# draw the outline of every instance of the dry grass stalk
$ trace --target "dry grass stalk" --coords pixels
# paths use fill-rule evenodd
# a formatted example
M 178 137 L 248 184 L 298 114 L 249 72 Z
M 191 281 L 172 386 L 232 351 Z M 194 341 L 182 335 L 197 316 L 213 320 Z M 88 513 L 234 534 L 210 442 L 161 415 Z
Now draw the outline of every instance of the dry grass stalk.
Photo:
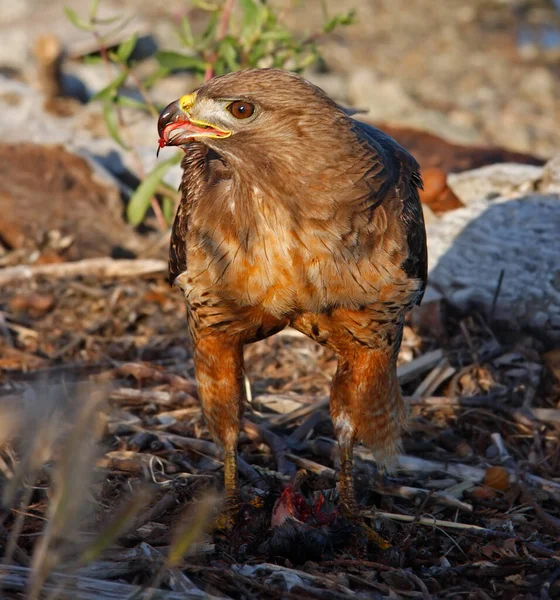
M 179 524 L 176 529 L 172 540 L 167 559 L 167 564 L 169 568 L 176 568 L 181 562 L 192 544 L 196 542 L 201 535 L 208 527 L 212 518 L 220 507 L 221 503 L 221 499 L 216 493 L 207 493 L 203 499 L 184 511 Z
M 47 516 L 47 523 L 43 534 L 35 548 L 31 565 L 32 573 L 28 594 L 31 600 L 39 598 L 44 582 L 52 571 L 65 559 L 63 547 L 77 544 L 76 533 L 79 528 L 79 522 L 84 517 L 84 508 L 91 508 L 88 497 L 88 492 L 94 473 L 94 465 L 99 449 L 98 445 L 103 429 L 103 425 L 99 413 L 104 396 L 98 389 L 81 398 L 81 406 L 60 454 L 58 463 L 53 472 L 52 481 L 52 491 Z
M 484 528 L 474 525 L 436 519 L 431 517 L 423 517 L 419 518 L 412 516 L 386 512 L 384 511 L 377 511 L 368 516 L 372 518 L 383 517 L 396 521 L 407 522 L 428 526 L 456 529 L 464 529 L 480 531 L 484 531 Z

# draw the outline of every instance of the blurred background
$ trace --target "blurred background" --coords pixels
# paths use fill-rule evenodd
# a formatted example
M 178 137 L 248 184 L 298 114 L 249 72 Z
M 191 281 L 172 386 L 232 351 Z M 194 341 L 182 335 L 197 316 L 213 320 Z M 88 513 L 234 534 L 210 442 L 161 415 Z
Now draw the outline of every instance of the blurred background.
M 194 87 L 206 76 L 249 66 L 281 66 L 302 72 L 343 105 L 363 110 L 363 118 L 371 122 L 429 132 L 455 144 L 499 147 L 529 155 L 516 161 L 537 163 L 552 156 L 560 143 L 560 13 L 552 0 L 499 0 L 466 2 L 447 0 L 434 7 L 431 1 L 280 0 L 269 2 L 226 2 L 79 0 L 44 2 L 24 0 L 0 3 L 1 128 L 4 142 L 58 143 L 103 165 L 116 179 L 126 203 L 138 184 L 155 166 L 156 133 L 153 119 L 161 107 Z M 433 140 L 403 131 L 390 133 L 416 154 L 424 168 L 441 166 L 446 173 L 501 161 L 499 156 L 457 161 Z M 175 195 L 148 202 L 146 194 L 129 208 L 128 221 L 135 225 L 155 217 L 162 227 L 171 220 Z M 179 166 L 170 164 L 171 173 L 161 173 L 162 180 L 177 188 Z
M 225 2 L 80 0 L 0 2 L 0 40 L 1 128 L 4 142 L 58 144 L 106 169 L 106 178 L 112 175 L 127 209 L 127 220 L 131 225 L 169 226 L 177 199 L 175 191 L 179 180 L 178 157 L 161 166 L 153 184 L 138 197 L 133 195 L 138 185 L 156 166 L 156 134 L 154 120 L 160 108 L 194 87 L 207 76 L 250 66 L 280 66 L 301 72 L 342 104 L 363 111 L 360 117 L 379 125 L 406 129 L 388 131 L 417 156 L 423 168 L 441 167 L 446 174 L 506 160 L 538 164 L 551 157 L 559 146 L 560 126 L 560 13 L 552 0 L 449 1 L 438 3 L 437 11 L 429 0 L 409 2 L 374 0 L 307 0 Z M 428 132 L 457 145 L 496 147 L 526 155 L 472 155 L 459 148 L 450 148 L 405 128 Z M 103 243 L 101 239 L 75 241 L 65 256 L 89 256 L 116 245 L 113 239 Z M 4 197 L 12 215 L 0 228 L 22 219 L 34 201 L 19 199 L 12 207 Z M 122 253 L 135 252 L 133 236 L 124 233 Z M 107 237 L 121 236 L 110 222 L 102 224 Z M 10 157 L 2 176 L 11 178 L 9 165 L 19 164 L 17 156 Z M 15 232 L 1 234 L 6 251 Z M 435 174 L 434 185 L 441 187 L 441 174 Z M 169 183 L 167 196 L 160 183 Z M 163 158 L 170 159 L 171 150 L 164 151 Z M 113 212 L 124 208 L 113 202 Z M 56 203 L 48 203 L 56 213 Z

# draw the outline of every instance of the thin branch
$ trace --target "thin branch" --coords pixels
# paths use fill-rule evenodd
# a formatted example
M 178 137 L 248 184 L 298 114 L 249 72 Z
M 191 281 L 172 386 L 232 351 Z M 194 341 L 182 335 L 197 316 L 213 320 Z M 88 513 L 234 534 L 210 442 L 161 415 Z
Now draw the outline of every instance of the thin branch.
M 223 40 L 227 34 L 231 14 L 236 0 L 226 0 L 222 10 L 216 41 L 216 44 Z M 214 76 L 214 64 L 217 59 L 217 53 L 214 51 L 209 57 L 208 64 L 205 71 L 204 80 L 207 81 Z
M 375 518 L 380 516 L 388 518 L 392 520 L 406 522 L 412 522 L 421 525 L 446 528 L 474 530 L 479 531 L 485 531 L 485 528 L 474 525 L 436 519 L 436 518 L 427 517 L 417 518 L 411 515 L 404 515 L 396 513 L 392 513 L 383 511 L 375 511 L 375 513 L 363 515 L 371 518 Z

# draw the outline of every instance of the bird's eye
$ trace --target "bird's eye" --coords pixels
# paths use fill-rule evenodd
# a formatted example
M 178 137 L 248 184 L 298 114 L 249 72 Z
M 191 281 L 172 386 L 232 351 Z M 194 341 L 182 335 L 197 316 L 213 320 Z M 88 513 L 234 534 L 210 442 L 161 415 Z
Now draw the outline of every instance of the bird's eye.
M 244 101 L 235 101 L 230 104 L 226 107 L 229 111 L 235 118 L 240 119 L 244 119 L 252 116 L 256 107 L 251 103 Z

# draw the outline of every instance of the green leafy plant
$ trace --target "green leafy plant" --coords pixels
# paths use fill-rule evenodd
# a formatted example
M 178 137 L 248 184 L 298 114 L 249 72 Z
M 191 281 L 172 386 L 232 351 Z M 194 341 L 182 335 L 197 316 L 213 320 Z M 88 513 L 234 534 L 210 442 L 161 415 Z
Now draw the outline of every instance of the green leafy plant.
M 92 0 L 87 21 L 70 8 L 65 8 L 66 16 L 76 28 L 89 32 L 96 38 L 99 48 L 99 56 L 91 59 L 101 61 L 106 65 L 109 83 L 91 99 L 103 103 L 103 114 L 108 133 L 127 152 L 135 153 L 122 114 L 122 108 L 132 108 L 148 112 L 156 119 L 162 107 L 157 106 L 150 97 L 150 90 L 159 80 L 175 72 L 188 70 L 202 80 L 234 71 L 257 67 L 275 67 L 300 72 L 320 60 L 319 40 L 339 27 L 351 24 L 355 18 L 353 12 L 329 16 L 323 1 L 324 22 L 321 28 L 300 40 L 283 24 L 276 11 L 263 0 L 225 0 L 214 2 L 203 0 L 187 0 L 187 11 L 181 18 L 176 29 L 177 38 L 184 48 L 183 52 L 160 50 L 155 55 L 158 65 L 158 69 L 143 79 L 137 75 L 133 58 L 138 39 L 135 33 L 116 47 L 110 48 L 110 39 L 127 22 L 121 18 L 102 19 L 98 17 L 99 0 Z M 169 168 L 181 160 L 181 152 L 159 164 L 148 174 L 143 173 L 140 158 L 135 155 L 137 170 L 142 182 L 131 197 L 127 209 L 127 219 L 134 227 L 142 222 L 151 206 L 162 229 L 167 229 L 178 198 L 177 192 L 165 184 L 163 180 Z M 191 14 L 193 9 L 203 10 L 206 15 L 206 24 L 201 32 L 195 34 L 191 27 Z M 142 100 L 137 100 L 121 92 L 125 84 L 135 86 Z M 99 31 L 102 26 L 113 28 L 103 35 Z

